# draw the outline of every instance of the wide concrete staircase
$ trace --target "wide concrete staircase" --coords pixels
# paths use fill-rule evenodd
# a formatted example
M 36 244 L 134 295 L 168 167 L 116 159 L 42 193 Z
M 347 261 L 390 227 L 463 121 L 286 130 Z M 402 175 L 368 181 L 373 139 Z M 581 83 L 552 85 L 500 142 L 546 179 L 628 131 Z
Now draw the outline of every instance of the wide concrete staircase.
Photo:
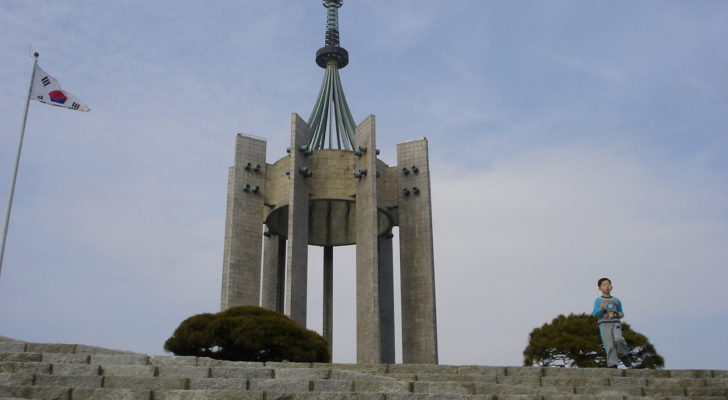
M 386 364 L 371 365 L 333 364 L 230 362 L 200 357 L 151 356 L 82 345 L 28 343 L 0 337 L 0 399 L 87 400 L 297 400 L 343 400 L 347 399 L 378 400 L 503 399 L 581 400 L 592 399 L 728 399 L 728 370 L 636 370 L 432 365 Z

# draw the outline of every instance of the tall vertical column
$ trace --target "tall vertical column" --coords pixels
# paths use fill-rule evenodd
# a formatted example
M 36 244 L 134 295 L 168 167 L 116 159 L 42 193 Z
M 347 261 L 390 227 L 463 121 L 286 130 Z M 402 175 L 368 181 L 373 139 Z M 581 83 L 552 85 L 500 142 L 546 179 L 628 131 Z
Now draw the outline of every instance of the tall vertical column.
M 379 289 L 379 262 L 377 232 L 377 203 L 375 129 L 375 117 L 371 115 L 356 128 L 356 145 L 355 150 L 362 152 L 356 161 L 355 170 L 360 175 L 356 190 L 356 299 L 357 324 L 357 364 L 382 363 L 381 323 Z
M 221 310 L 244 305 L 260 305 L 260 267 L 262 240 L 262 230 L 266 160 L 266 141 L 245 135 L 237 134 L 236 141 L 235 162 L 229 171 L 228 190 L 221 298 Z
M 324 263 L 323 268 L 323 330 L 323 336 L 326 340 L 328 344 L 330 353 L 332 354 L 333 344 L 333 246 L 324 246 L 324 252 L 323 259 Z
M 278 236 L 273 234 L 268 234 L 263 241 L 263 264 L 262 291 L 261 306 L 268 309 L 283 313 L 284 297 L 284 293 L 286 241 Z
M 378 237 L 379 277 L 380 328 L 381 335 L 382 357 L 381 363 L 395 363 L 395 339 L 394 316 L 394 292 L 393 269 L 393 256 L 392 235 L 391 232 Z
M 288 218 L 287 253 L 284 311 L 286 315 L 305 327 L 307 314 L 307 267 L 308 245 L 309 195 L 308 185 L 305 181 L 309 172 L 306 155 L 301 146 L 307 146 L 310 138 L 308 126 L 295 112 L 291 118 L 291 143 L 289 179 L 290 177 Z
M 427 139 L 423 139 L 397 144 L 397 155 L 399 171 L 399 226 L 402 320 L 403 363 L 438 364 L 436 311 L 432 219 L 430 189 L 430 180 Z

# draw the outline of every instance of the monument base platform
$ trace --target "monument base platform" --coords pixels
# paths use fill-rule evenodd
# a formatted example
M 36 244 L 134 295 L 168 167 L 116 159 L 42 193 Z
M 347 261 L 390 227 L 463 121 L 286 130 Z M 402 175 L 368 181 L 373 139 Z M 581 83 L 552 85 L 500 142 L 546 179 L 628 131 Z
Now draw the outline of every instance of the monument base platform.
M 356 399 L 366 400 L 511 399 L 575 399 L 728 399 L 728 370 L 654 370 L 576 369 L 505 366 L 386 364 L 359 365 L 349 364 L 228 362 L 201 357 L 153 356 L 77 344 L 48 344 L 23 342 L 0 336 L 0 399 L 87 400 L 98 399 L 153 400 L 305 400 L 310 399 L 333 400 Z

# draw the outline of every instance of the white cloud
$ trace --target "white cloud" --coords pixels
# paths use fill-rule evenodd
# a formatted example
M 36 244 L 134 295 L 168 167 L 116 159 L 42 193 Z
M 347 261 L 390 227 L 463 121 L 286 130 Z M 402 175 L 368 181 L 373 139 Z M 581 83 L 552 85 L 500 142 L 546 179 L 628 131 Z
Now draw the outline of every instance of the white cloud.
M 468 171 L 454 164 L 440 164 L 434 173 L 433 201 L 438 279 L 438 301 L 443 359 L 452 363 L 517 364 L 530 330 L 563 313 L 588 312 L 597 293 L 596 280 L 603 276 L 610 276 L 615 284 L 615 294 L 624 300 L 629 320 L 634 328 L 650 336 L 652 322 L 679 314 L 718 316 L 727 298 L 721 294 L 721 283 L 728 274 L 722 266 L 728 261 L 728 255 L 722 246 L 728 227 L 725 220 L 716 220 L 725 194 L 716 188 L 654 175 L 638 159 L 591 148 L 547 148 L 496 162 L 490 170 Z M 683 361 L 698 368 L 699 359 Z M 703 303 L 699 311 L 688 298 Z

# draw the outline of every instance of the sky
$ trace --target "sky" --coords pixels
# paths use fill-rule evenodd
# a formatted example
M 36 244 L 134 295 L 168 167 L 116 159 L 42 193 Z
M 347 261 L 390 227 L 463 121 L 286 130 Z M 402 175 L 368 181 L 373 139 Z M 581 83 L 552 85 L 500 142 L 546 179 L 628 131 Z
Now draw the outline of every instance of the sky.
M 339 72 L 356 123 L 376 114 L 380 160 L 396 165 L 396 144 L 424 136 L 429 141 L 440 364 L 521 365 L 530 332 L 561 314 L 592 312 L 599 277 L 610 277 L 632 328 L 647 336 L 671 369 L 728 369 L 728 100 L 728 3 L 723 1 L 618 1 L 346 0 L 340 11 L 341 45 L 350 52 L 350 64 Z M 228 168 L 233 164 L 235 134 L 240 132 L 266 138 L 269 164 L 287 155 L 291 112 L 308 119 L 324 74 L 315 63 L 315 52 L 324 42 L 325 11 L 319 0 L 39 1 L 3 0 L 0 7 L 0 199 L 6 204 L 35 52 L 40 52 L 39 65 L 92 109 L 86 113 L 31 102 L 0 283 L 0 335 L 33 342 L 80 343 L 151 354 L 164 354 L 163 344 L 182 320 L 194 314 L 219 311 Z M 355 363 L 354 247 L 335 248 L 334 362 Z M 322 249 L 309 248 L 308 328 L 321 332 Z M 396 306 L 397 342 L 401 342 L 399 310 Z

